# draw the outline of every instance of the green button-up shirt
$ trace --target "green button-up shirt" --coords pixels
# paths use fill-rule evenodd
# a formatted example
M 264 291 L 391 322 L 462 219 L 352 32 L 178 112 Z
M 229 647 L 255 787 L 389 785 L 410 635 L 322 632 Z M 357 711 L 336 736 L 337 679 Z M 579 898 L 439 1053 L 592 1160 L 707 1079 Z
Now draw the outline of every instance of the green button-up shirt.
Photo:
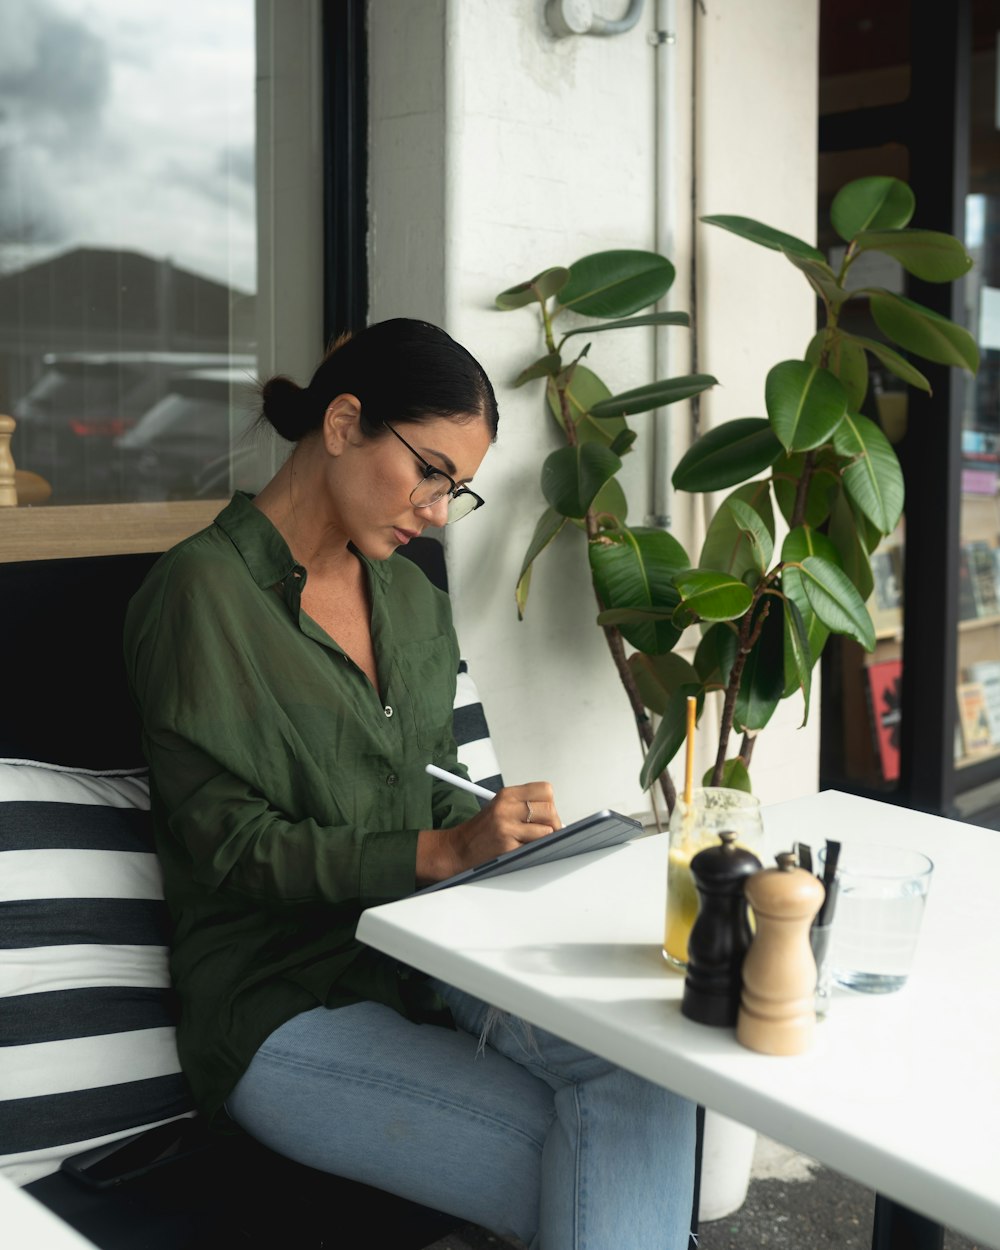
M 366 999 L 387 1003 L 414 1019 L 448 1019 L 422 978 L 354 940 L 360 912 L 414 891 L 417 831 L 454 825 L 478 811 L 477 799 L 434 780 L 423 771 L 429 761 L 458 772 L 452 718 L 458 655 L 448 599 L 406 558 L 366 561 L 379 690 L 300 606 L 307 574 L 274 526 L 239 492 L 211 525 L 160 558 L 129 605 L 125 630 L 125 655 L 150 769 L 152 818 L 174 930 L 170 970 L 182 1004 L 177 1046 L 199 1106 L 214 1115 L 263 1040 L 288 1017 L 321 1004 L 331 1008 Z

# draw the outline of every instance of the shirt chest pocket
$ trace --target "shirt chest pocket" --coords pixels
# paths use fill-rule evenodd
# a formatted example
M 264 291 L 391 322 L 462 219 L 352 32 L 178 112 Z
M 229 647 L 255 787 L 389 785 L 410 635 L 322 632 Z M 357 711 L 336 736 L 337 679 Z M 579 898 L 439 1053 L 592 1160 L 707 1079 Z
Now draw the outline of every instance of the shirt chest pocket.
M 453 647 L 446 635 L 437 638 L 407 643 L 399 650 L 398 676 L 407 693 L 407 707 L 404 713 L 409 720 L 414 738 L 424 750 L 436 751 L 444 747 L 451 737 L 457 661 Z

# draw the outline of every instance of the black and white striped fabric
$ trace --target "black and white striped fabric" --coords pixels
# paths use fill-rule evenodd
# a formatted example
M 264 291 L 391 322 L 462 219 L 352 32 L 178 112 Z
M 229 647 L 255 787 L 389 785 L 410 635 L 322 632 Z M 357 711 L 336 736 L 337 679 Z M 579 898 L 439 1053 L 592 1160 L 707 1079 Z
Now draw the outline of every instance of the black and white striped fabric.
M 176 1052 L 167 957 L 167 923 L 159 864 L 153 850 L 147 784 L 143 773 L 99 773 L 0 759 L 0 1173 L 20 1185 L 58 1170 L 62 1159 L 91 1146 L 194 1111 Z
M 193 1112 L 193 1105 L 177 1057 L 168 962 L 168 922 L 149 821 L 148 783 L 142 770 L 94 772 L 29 761 L 0 759 L 0 1172 L 15 1184 L 24 1185 L 58 1170 L 63 1159 L 93 1146 Z M 458 679 L 453 721 L 459 757 L 473 780 L 495 791 L 503 784 L 478 692 L 463 660 Z
M 453 719 L 453 728 L 457 746 L 458 759 L 467 769 L 471 780 L 495 792 L 502 787 L 503 781 L 497 756 L 492 743 L 480 695 L 464 658 L 459 664 Z

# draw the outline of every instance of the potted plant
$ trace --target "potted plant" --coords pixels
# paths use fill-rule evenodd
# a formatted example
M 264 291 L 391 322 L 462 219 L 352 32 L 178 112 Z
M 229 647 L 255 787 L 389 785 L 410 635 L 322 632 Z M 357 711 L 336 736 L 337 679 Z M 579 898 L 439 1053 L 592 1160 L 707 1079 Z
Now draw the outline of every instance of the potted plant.
M 890 256 L 916 277 L 933 282 L 951 282 L 968 272 L 972 258 L 953 235 L 909 227 L 916 205 L 911 189 L 897 178 L 867 177 L 844 185 L 831 204 L 831 225 L 846 246 L 837 269 L 811 244 L 739 215 L 704 217 L 703 222 L 775 251 L 802 273 L 818 299 L 818 325 L 801 360 L 778 361 L 766 375 L 765 413 L 727 421 L 699 437 L 673 469 L 673 487 L 690 492 L 729 491 L 711 518 L 697 561 L 664 530 L 632 525 L 618 474 L 637 437 L 627 419 L 706 391 L 716 380 L 702 373 L 661 380 L 613 395 L 588 363 L 595 337 L 656 325 L 687 326 L 684 312 L 649 312 L 674 281 L 674 268 L 665 257 L 645 251 L 609 251 L 588 255 L 567 267 L 552 267 L 496 296 L 501 311 L 538 306 L 543 351 L 516 378 L 517 387 L 543 378 L 547 408 L 564 442 L 542 464 L 540 485 L 546 503 L 524 558 L 516 589 L 517 612 L 523 619 L 536 562 L 562 530 L 573 526 L 586 544 L 599 623 L 635 715 L 643 752 L 640 784 L 659 788 L 670 811 L 677 793 L 668 768 L 685 739 L 687 697 L 721 696 L 722 714 L 715 759 L 703 784 L 749 789 L 753 745 L 782 699 L 802 695 L 804 725 L 810 709 L 812 672 L 830 633 L 847 635 L 871 652 L 876 638 L 866 603 L 872 591 L 871 552 L 897 526 L 904 505 L 903 477 L 894 448 L 876 422 L 860 412 L 868 390 L 870 358 L 908 386 L 931 389 L 912 357 L 976 371 L 979 351 L 968 331 L 920 304 L 879 286 L 848 286 L 854 264 L 868 251 Z M 678 645 L 692 625 L 701 634 L 691 660 L 678 653 Z M 847 313 L 863 308 L 874 329 L 862 334 Z M 569 312 L 588 320 L 557 331 L 555 322 Z

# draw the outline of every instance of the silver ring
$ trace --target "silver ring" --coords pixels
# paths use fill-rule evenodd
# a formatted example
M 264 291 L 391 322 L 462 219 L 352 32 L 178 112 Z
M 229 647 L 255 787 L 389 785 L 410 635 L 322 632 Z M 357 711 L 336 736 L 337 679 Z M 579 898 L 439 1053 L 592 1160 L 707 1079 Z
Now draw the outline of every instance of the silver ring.
M 532 823 L 532 805 L 528 800 L 524 800 L 526 804 L 527 810 L 527 816 L 525 822 L 529 824 Z

